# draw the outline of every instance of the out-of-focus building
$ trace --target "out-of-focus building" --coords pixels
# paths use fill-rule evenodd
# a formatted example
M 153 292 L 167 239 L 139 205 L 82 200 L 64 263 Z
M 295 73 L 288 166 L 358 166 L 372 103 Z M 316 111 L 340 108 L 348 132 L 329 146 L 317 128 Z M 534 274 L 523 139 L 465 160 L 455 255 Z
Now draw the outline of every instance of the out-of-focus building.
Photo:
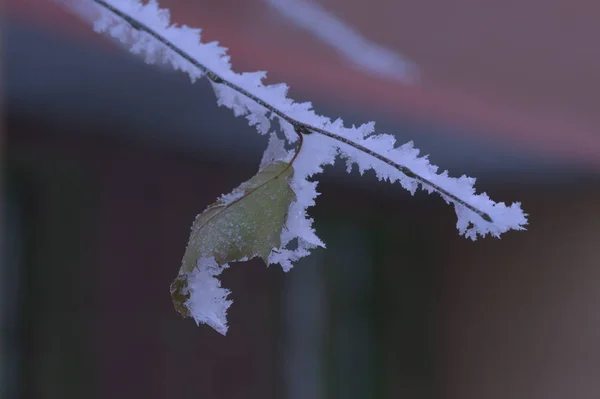
M 203 37 L 228 47 L 236 71 L 269 70 L 269 82 L 288 82 L 293 98 L 312 101 L 319 112 L 354 123 L 377 120 L 378 131 L 396 134 L 399 142 L 412 140 L 441 168 L 478 177 L 477 187 L 498 201 L 521 201 L 531 220 L 527 231 L 472 242 L 457 236 L 453 211 L 438 198 L 419 193 L 413 198 L 400 188 L 378 182 L 371 174 L 360 179 L 334 166 L 322 176 L 318 201 L 311 213 L 328 248 L 307 258 L 289 273 L 254 262 L 234 266 L 224 274 L 224 285 L 234 292 L 228 337 L 178 317 L 171 304 L 168 286 L 177 273 L 193 217 L 217 197 L 251 176 L 267 142 L 228 110 L 217 108 L 210 86 L 204 81 L 192 85 L 183 74 L 144 65 L 51 1 L 11 0 L 2 5 L 3 94 L 6 133 L 5 248 L 2 288 L 4 350 L 1 361 L 2 391 L 24 398 L 156 398 L 198 395 L 209 398 L 544 398 L 597 398 L 600 394 L 600 313 L 595 309 L 600 297 L 600 259 L 595 248 L 600 236 L 600 86 L 599 6 L 591 2 L 478 2 L 325 0 L 319 2 L 368 37 L 413 59 L 420 67 L 421 81 L 412 87 L 352 69 L 336 52 L 258 0 L 164 0 L 175 22 L 203 28 Z

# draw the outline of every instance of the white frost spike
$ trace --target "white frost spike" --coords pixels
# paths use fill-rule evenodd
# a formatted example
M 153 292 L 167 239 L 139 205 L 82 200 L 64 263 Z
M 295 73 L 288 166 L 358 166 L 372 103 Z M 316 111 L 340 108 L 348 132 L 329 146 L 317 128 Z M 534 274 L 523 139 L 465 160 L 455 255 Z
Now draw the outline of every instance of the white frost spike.
M 189 292 L 190 297 L 186 303 L 191 315 L 198 324 L 203 323 L 208 325 L 224 336 L 228 329 L 226 317 L 227 310 L 233 301 L 226 299 L 230 293 L 229 290 L 221 287 L 221 283 L 217 278 L 223 270 L 230 266 L 227 264 L 219 266 L 213 257 L 209 258 L 201 258 L 192 273 L 188 275 L 188 282 L 187 291 L 183 293 Z
M 276 133 L 272 132 L 270 135 L 268 144 L 267 148 L 264 153 L 258 170 L 262 170 L 266 166 L 276 161 L 280 161 L 289 162 L 291 158 L 291 153 L 285 149 L 285 141 L 278 138 Z

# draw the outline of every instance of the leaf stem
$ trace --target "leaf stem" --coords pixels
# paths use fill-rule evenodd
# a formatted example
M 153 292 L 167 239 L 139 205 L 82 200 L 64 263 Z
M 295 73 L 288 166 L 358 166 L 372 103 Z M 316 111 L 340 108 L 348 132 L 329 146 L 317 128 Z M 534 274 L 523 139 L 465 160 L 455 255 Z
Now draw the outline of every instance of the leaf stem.
M 289 116 L 282 111 L 241 87 L 221 77 L 168 40 L 146 25 L 102 0 L 91 0 L 121 18 L 136 30 L 145 32 L 203 72 L 209 80 L 216 84 L 222 84 L 252 100 L 292 125 L 302 140 L 303 134 L 318 133 L 345 144 L 361 151 L 393 167 L 408 177 L 416 180 L 423 185 L 430 187 L 444 197 L 472 211 L 488 222 L 493 223 L 492 219 L 489 215 L 425 178 L 415 173 L 407 167 L 399 164 L 367 148 L 344 137 L 320 128 L 299 121 Z M 294 161 L 299 152 L 299 148 L 290 164 Z

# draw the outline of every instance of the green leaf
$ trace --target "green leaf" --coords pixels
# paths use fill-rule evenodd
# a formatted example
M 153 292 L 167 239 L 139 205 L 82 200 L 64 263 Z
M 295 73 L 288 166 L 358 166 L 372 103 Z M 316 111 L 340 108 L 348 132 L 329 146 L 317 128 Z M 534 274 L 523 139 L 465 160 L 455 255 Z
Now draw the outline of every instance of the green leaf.
M 218 265 L 224 266 L 230 262 L 248 260 L 260 256 L 267 264 L 270 252 L 281 245 L 280 236 L 287 217 L 287 213 L 291 202 L 295 200 L 295 195 L 289 184 L 289 180 L 293 173 L 293 167 L 287 163 L 279 161 L 265 167 L 257 174 L 227 195 L 223 196 L 202 213 L 196 217 L 178 276 L 170 286 L 175 309 L 185 317 L 190 316 L 190 312 L 186 304 L 190 297 L 188 286 L 188 275 L 193 272 L 200 258 L 214 258 Z

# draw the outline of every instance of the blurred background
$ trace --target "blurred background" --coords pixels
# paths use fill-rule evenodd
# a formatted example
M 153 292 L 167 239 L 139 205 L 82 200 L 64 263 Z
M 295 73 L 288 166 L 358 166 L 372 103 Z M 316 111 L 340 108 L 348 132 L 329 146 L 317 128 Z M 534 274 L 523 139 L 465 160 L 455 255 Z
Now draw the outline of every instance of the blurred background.
M 295 25 L 264 0 L 164 0 L 161 6 L 170 8 L 173 22 L 203 28 L 204 41 L 216 40 L 229 49 L 235 71 L 269 70 L 268 82 L 288 82 L 293 99 L 313 102 L 317 112 L 354 124 L 376 119 L 378 132 L 395 133 L 400 143 L 411 140 L 438 165 L 457 177 L 464 173 L 478 178 L 477 188 L 498 201 L 521 201 L 531 220 L 527 231 L 472 242 L 457 235 L 454 212 L 437 197 L 419 193 L 412 197 L 398 186 L 379 183 L 373 175 L 347 175 L 340 164 L 319 175 L 321 195 L 311 213 L 328 250 L 317 250 L 288 273 L 253 260 L 224 271 L 223 284 L 234 292 L 227 337 L 179 316 L 173 308 L 168 287 L 178 271 L 193 218 L 215 199 L 254 174 L 267 141 L 228 110 L 219 108 L 206 80 L 192 85 L 184 74 L 146 65 L 50 1 L 8 0 L 2 4 L 2 100 L 4 104 L 2 225 L 0 393 L 7 398 L 320 398 L 551 399 L 600 397 L 600 256 L 600 45 L 599 4 L 578 0 L 572 2 L 439 0 L 318 0 L 320 4 L 370 40 L 412 59 L 419 67 L 421 82 L 409 85 L 355 69 L 331 47 Z

